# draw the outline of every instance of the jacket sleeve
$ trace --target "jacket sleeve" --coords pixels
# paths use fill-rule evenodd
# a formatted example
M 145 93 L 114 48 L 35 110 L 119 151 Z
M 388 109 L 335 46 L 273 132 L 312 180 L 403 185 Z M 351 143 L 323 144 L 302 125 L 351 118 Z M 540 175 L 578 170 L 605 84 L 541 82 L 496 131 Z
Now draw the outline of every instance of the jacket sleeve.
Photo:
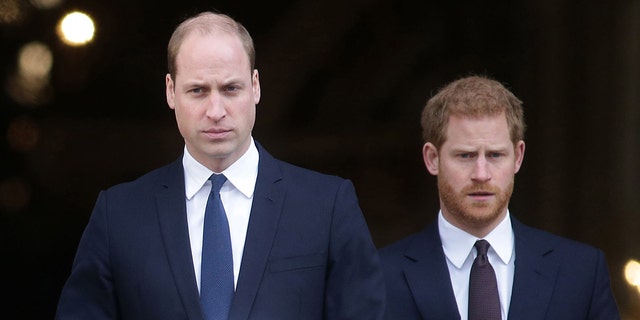
M 331 225 L 331 238 L 325 307 L 325 319 L 335 320 L 340 319 L 382 319 L 385 306 L 385 293 L 383 277 L 378 255 L 359 205 L 353 184 L 349 180 L 345 180 L 339 187 L 334 210 L 334 216 Z
M 106 214 L 106 193 L 101 191 L 89 221 L 83 233 L 78 247 L 69 278 L 63 288 L 58 305 L 55 319 L 89 319 L 96 320 L 117 318 L 117 304 L 115 296 L 112 275 L 110 269 L 108 231 L 108 224 Z
M 589 319 L 596 320 L 613 320 L 621 318 L 617 304 L 612 291 L 609 274 L 604 253 L 598 249 L 597 265 L 596 268 L 595 282 L 589 314 Z

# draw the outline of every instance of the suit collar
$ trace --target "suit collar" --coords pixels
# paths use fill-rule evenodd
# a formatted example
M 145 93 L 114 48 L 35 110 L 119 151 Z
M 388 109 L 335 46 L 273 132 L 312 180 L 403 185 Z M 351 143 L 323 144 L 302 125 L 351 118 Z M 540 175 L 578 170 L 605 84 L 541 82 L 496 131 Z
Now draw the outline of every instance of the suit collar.
M 256 295 L 266 266 L 277 227 L 285 195 L 284 183 L 279 161 L 274 158 L 256 142 L 259 156 L 258 178 L 256 184 L 239 278 L 231 308 L 229 319 L 248 319 L 250 310 Z M 201 309 L 191 253 L 186 215 L 185 198 L 184 171 L 181 158 L 161 170 L 159 183 L 161 190 L 157 192 L 156 197 L 160 227 L 165 242 L 165 246 L 176 285 L 189 319 L 202 319 L 203 315 Z
M 247 319 L 264 273 L 275 236 L 286 192 L 285 185 L 279 161 L 272 157 L 261 145 L 256 142 L 259 155 L 258 175 L 247 233 L 241 268 L 237 285 L 230 313 L 230 319 Z
M 540 232 L 522 224 L 516 218 L 510 217 L 515 237 L 515 274 L 509 312 L 509 318 L 520 319 L 543 319 L 553 292 L 559 267 L 556 263 L 545 258 L 553 249 L 553 244 L 540 236 Z M 439 235 L 437 223 L 433 223 L 415 236 L 403 254 L 410 261 L 404 269 L 406 279 L 416 304 L 423 318 L 448 319 L 459 319 L 459 315 Z
M 531 228 L 524 225 L 514 218 L 512 218 L 512 223 L 516 239 L 515 244 L 516 248 L 515 273 L 509 313 L 509 318 L 520 319 L 543 319 L 549 304 L 553 291 L 560 265 L 544 257 L 553 251 L 553 244 L 547 241 L 545 237 L 540 237 L 541 233 Z
M 433 223 L 421 232 L 416 235 L 408 246 L 404 254 L 406 258 L 413 262 L 406 265 L 404 270 L 404 274 L 409 287 L 412 293 L 415 303 L 424 319 L 459 319 L 459 313 L 455 299 L 446 262 L 439 235 L 437 223 Z
M 199 301 L 199 297 L 191 253 L 186 214 L 185 198 L 184 175 L 181 158 L 163 169 L 159 176 L 160 191 L 156 192 L 156 199 L 160 229 L 163 236 L 167 257 L 173 273 L 174 280 L 189 319 L 202 319 L 203 317 Z

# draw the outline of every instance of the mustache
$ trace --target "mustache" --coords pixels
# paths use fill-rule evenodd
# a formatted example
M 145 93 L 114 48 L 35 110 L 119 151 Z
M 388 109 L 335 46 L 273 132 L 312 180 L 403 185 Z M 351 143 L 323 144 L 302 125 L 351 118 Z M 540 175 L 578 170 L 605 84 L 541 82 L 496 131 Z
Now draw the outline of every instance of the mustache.
M 500 192 L 500 188 L 496 186 L 487 184 L 482 184 L 480 185 L 473 185 L 465 187 L 460 191 L 464 194 L 480 194 L 482 193 L 487 194 L 491 193 L 492 194 L 496 194 Z

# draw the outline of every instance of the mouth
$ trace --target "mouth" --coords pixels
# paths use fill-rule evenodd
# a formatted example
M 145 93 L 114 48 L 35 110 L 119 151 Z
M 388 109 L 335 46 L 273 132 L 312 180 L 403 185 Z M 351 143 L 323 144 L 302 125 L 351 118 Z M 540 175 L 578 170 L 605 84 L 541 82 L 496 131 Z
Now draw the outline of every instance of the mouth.
M 229 135 L 232 131 L 231 129 L 215 128 L 211 128 L 213 129 L 208 129 L 203 131 L 203 134 L 210 139 L 216 140 L 223 139 Z
M 475 200 L 481 201 L 485 201 L 493 197 L 495 194 L 491 192 L 485 191 L 475 191 L 477 192 L 472 192 L 468 193 L 468 197 L 469 196 Z

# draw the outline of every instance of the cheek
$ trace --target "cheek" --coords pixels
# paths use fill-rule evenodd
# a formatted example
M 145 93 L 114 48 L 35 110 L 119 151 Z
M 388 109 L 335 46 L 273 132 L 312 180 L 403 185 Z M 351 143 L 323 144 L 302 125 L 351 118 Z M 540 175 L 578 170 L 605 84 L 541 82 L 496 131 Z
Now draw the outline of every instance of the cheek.
M 193 110 L 185 107 L 177 103 L 177 107 L 174 109 L 175 113 L 176 121 L 181 132 L 192 127 L 194 127 L 197 117 L 193 112 Z
M 439 168 L 440 172 L 444 172 L 450 179 L 455 180 L 463 180 L 469 177 L 470 173 L 473 169 L 470 165 L 463 163 L 451 161 L 443 161 L 439 163 Z
M 187 121 L 185 121 L 184 117 L 180 109 L 176 107 L 175 112 L 176 123 L 178 127 L 178 128 L 181 133 L 184 133 L 184 131 L 187 126 Z
M 501 174 L 494 179 L 498 181 L 496 183 L 500 184 L 501 187 L 505 187 L 513 183 L 515 175 L 516 172 L 510 168 L 510 170 L 505 170 L 500 173 Z
M 451 187 L 458 190 L 465 186 L 468 179 L 466 178 L 467 176 L 463 168 L 458 168 L 450 167 L 446 165 L 440 164 L 438 177 L 444 182 Z
M 253 106 L 249 108 L 248 114 L 249 122 L 251 126 L 252 128 L 255 122 L 256 114 L 256 108 L 257 107 Z
M 248 125 L 253 126 L 255 121 L 256 113 L 256 105 L 250 102 L 251 101 L 247 101 L 241 105 L 243 106 L 238 106 L 238 108 L 230 108 L 226 111 L 232 118 L 236 119 L 245 123 Z

